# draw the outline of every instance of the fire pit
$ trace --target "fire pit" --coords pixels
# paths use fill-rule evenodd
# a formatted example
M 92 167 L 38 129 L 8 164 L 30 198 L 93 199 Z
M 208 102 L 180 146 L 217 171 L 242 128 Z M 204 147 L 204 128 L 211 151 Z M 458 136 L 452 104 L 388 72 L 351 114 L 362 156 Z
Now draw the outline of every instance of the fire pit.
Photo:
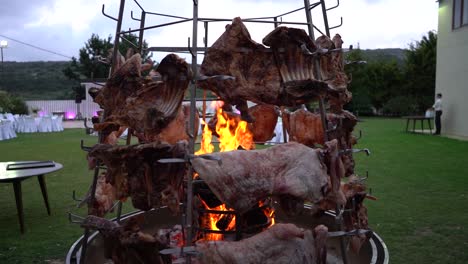
M 387 264 L 389 260 L 388 250 L 385 244 L 377 234 L 373 233 L 372 237 L 363 245 L 358 255 L 351 251 L 348 252 L 349 262 L 351 264 L 367 263 L 374 264 Z M 154 233 L 161 228 L 171 228 L 175 225 L 180 223 L 180 218 L 171 214 L 167 208 L 163 207 L 162 208 L 144 212 L 140 211 L 127 214 L 122 217 L 122 222 L 128 221 L 129 219 L 138 215 L 144 215 L 144 221 L 141 225 L 143 231 L 150 233 Z M 303 215 L 290 219 L 283 214 L 281 210 L 277 210 L 275 220 L 277 223 L 286 222 L 293 223 L 302 228 L 310 228 L 319 224 L 325 224 L 332 232 L 335 221 L 335 215 L 331 212 L 327 212 L 321 218 L 311 217 L 306 213 L 311 207 L 304 205 L 305 211 Z M 109 260 L 104 257 L 104 247 L 102 237 L 99 232 L 95 232 L 89 238 L 85 263 L 105 263 Z M 66 258 L 66 264 L 75 264 L 80 263 L 82 236 L 71 246 Z M 328 254 L 332 254 L 336 256 L 340 256 L 339 249 L 339 238 L 332 238 L 327 241 Z

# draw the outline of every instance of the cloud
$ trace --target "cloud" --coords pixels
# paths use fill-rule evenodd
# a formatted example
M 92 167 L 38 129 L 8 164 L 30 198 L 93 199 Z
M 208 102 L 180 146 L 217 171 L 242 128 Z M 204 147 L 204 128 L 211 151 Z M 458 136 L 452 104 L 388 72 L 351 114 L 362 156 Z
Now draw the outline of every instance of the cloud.
M 102 5 L 106 4 L 106 13 L 117 18 L 119 1 L 115 0 L 48 0 L 36 1 L 17 0 L 13 1 L 3 1 L 0 11 L 0 24 L 4 25 L 0 30 L 1 34 L 72 56 L 77 56 L 79 50 L 94 32 L 103 37 L 110 35 L 114 36 L 116 23 L 100 14 Z M 355 0 L 351 1 L 341 1 L 338 8 L 329 11 L 327 18 L 331 27 L 340 23 L 340 17 L 343 17 L 343 27 L 331 30 L 331 34 L 341 33 L 346 45 L 360 43 L 361 48 L 407 47 L 409 43 L 420 39 L 422 35 L 437 28 L 437 16 L 438 4 L 432 1 L 422 0 Z M 207 18 L 224 18 L 231 19 L 237 16 L 244 18 L 268 16 L 275 16 L 303 6 L 303 1 L 295 0 L 282 1 L 266 0 L 199 0 L 199 16 Z M 192 21 L 185 23 L 146 31 L 144 37 L 150 46 L 186 46 L 188 37 L 192 36 Z M 176 1 L 138 0 L 147 11 L 188 17 L 192 17 L 192 0 Z M 63 58 L 26 47 L 10 41 L 9 49 L 5 51 L 7 60 L 63 60 Z M 122 29 L 138 28 L 140 22 L 130 19 L 130 12 L 133 11 L 135 17 L 140 17 L 140 8 L 132 1 L 127 1 Z M 246 23 L 253 39 L 261 43 L 262 38 L 273 29 L 273 24 L 261 24 Z M 209 46 L 221 35 L 227 22 L 210 22 L 208 40 Z M 170 22 L 176 19 L 147 15 L 147 26 Z M 304 10 L 282 17 L 283 21 L 305 21 Z M 313 21 L 319 28 L 323 28 L 323 21 L 320 8 L 314 8 L 313 13 Z M 203 46 L 204 29 L 203 23 L 199 23 L 198 45 Z M 165 54 L 155 53 L 155 59 L 160 60 Z M 328 6 L 334 5 L 335 1 L 327 1 Z M 287 25 L 305 29 L 305 26 L 295 25 Z M 315 31 L 316 38 L 321 34 Z M 189 58 L 185 53 L 180 55 Z

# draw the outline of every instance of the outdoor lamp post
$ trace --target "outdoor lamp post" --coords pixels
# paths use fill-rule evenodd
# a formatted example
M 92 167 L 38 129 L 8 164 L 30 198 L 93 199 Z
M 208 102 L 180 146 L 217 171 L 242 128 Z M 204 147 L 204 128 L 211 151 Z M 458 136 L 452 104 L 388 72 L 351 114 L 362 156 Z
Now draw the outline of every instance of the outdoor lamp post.
M 0 42 L 1 58 L 1 63 L 2 73 L 3 71 L 3 48 L 7 48 L 8 44 L 9 43 L 5 40 L 1 40 Z

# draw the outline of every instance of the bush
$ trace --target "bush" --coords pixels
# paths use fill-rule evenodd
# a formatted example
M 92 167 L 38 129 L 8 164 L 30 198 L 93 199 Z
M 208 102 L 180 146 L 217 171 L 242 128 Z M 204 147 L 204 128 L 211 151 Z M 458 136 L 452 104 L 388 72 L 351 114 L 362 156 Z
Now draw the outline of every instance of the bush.
M 6 112 L 14 114 L 28 114 L 28 108 L 24 100 L 20 97 L 15 96 L 11 95 L 5 91 L 0 91 L 0 112 L 4 113 Z
M 406 115 L 417 114 L 418 110 L 417 103 L 413 101 L 413 98 L 406 96 L 398 96 L 392 98 L 384 104 L 382 109 L 384 115 L 393 116 L 399 116 Z

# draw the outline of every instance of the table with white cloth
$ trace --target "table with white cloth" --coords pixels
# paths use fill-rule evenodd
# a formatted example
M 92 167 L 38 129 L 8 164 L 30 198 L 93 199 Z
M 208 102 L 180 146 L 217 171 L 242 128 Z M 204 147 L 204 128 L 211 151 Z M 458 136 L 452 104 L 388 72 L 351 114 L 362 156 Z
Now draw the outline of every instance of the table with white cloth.
M 270 143 L 276 144 L 283 143 L 284 141 L 283 125 L 282 120 L 278 120 L 274 130 L 275 135 L 270 141 Z M 286 139 L 288 142 L 289 138 L 287 132 L 286 133 Z
M 1 119 L 0 122 L 0 140 L 6 140 L 14 138 L 18 137 L 17 136 L 14 129 L 13 124 L 10 120 L 6 119 Z

